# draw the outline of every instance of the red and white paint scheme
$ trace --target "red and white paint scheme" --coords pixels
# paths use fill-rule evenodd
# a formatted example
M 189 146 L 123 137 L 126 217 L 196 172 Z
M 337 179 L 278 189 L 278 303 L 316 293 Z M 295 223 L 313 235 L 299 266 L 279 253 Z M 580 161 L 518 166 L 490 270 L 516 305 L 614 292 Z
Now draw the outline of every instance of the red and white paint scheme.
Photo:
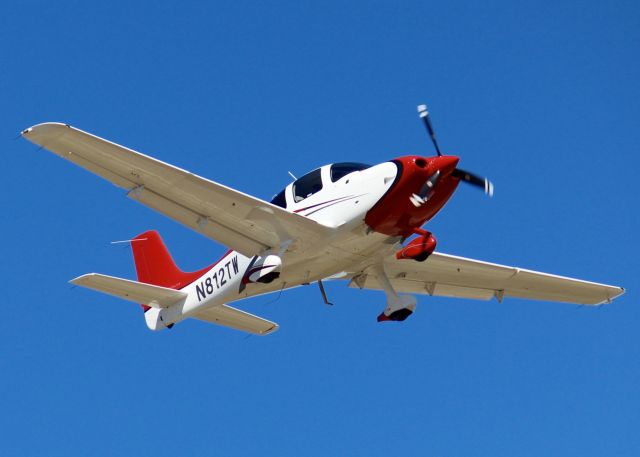
M 383 290 L 386 296 L 386 303 L 378 321 L 403 321 L 416 309 L 416 294 L 502 301 L 506 297 L 595 305 L 609 302 L 624 292 L 622 288 L 489 263 L 435 252 L 436 238 L 422 227 L 441 210 L 462 181 L 480 187 L 491 196 L 494 189 L 490 181 L 458 168 L 459 157 L 441 155 L 425 106 L 418 109 L 436 147 L 437 155 L 432 157 L 409 155 L 371 166 L 357 163 L 339 163 L 323 166 L 292 182 L 269 203 L 64 124 L 46 122 L 24 130 L 21 134 L 27 139 L 127 190 L 127 196 L 232 249 L 219 260 L 197 272 L 183 272 L 175 264 L 157 232 L 147 231 L 130 240 L 138 277 L 137 281 L 92 273 L 73 279 L 71 283 L 142 304 L 148 327 L 153 330 L 169 327 L 187 318 L 193 318 L 261 335 L 275 331 L 279 325 L 227 305 L 241 299 L 317 282 L 324 301 L 328 303 L 322 280 L 345 280 L 352 287 Z

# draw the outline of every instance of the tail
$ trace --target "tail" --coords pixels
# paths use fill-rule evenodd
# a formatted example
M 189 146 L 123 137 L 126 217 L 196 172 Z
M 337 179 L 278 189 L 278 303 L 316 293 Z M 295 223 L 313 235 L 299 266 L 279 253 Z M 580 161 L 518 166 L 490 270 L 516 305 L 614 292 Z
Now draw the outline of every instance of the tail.
M 208 271 L 209 267 L 193 272 L 185 272 L 178 268 L 157 231 L 151 230 L 138 235 L 134 238 L 131 243 L 138 280 L 144 283 L 165 287 L 178 290 L 190 284 Z
M 203 310 L 191 316 L 183 315 L 180 308 L 173 306 L 188 299 L 188 292 L 182 289 L 200 278 L 213 268 L 214 264 L 196 272 L 184 272 L 177 267 L 157 231 L 147 231 L 134 238 L 131 243 L 138 280 L 134 281 L 95 273 L 86 274 L 74 279 L 71 283 L 137 303 L 150 303 L 152 307 L 145 304 L 141 305 L 145 311 L 145 322 L 151 330 L 169 328 L 186 317 L 190 317 L 259 335 L 265 335 L 278 329 L 277 324 L 226 305 L 220 305 Z
M 165 287 L 178 290 L 188 285 L 203 275 L 209 269 L 207 268 L 194 272 L 185 272 L 178 268 L 161 238 L 158 232 L 154 230 L 150 230 L 139 235 L 132 239 L 131 243 L 138 280 L 143 283 Z M 145 304 L 141 304 L 146 316 L 148 326 L 150 320 L 154 320 L 156 316 L 147 315 L 147 313 L 152 308 Z M 156 310 L 154 314 L 158 314 L 160 310 Z

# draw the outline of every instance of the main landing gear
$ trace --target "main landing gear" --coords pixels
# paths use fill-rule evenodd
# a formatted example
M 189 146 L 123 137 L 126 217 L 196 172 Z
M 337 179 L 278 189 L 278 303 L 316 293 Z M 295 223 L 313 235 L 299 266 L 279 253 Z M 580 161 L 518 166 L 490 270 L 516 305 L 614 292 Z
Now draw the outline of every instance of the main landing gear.
M 373 271 L 377 278 L 379 283 L 386 295 L 387 301 L 387 305 L 383 313 L 380 314 L 377 319 L 378 322 L 389 321 L 403 321 L 412 314 L 416 306 L 416 298 L 411 295 L 398 295 L 393 288 L 385 272 L 382 263 L 372 267 Z
M 434 252 L 437 242 L 434 236 L 430 232 L 420 229 L 414 229 L 414 233 L 420 235 L 419 237 L 413 240 L 395 254 L 397 259 L 410 259 L 422 262 L 425 260 Z

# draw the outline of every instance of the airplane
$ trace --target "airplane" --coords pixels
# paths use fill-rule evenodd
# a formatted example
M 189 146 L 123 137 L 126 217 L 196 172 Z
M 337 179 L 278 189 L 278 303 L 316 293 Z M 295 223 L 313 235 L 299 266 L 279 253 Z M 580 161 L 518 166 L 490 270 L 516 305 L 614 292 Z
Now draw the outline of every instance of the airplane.
M 589 305 L 607 304 L 625 292 L 623 288 L 435 252 L 436 237 L 422 227 L 442 209 L 461 182 L 480 188 L 491 197 L 494 185 L 487 179 L 458 167 L 459 157 L 441 153 L 426 105 L 420 105 L 417 109 L 436 150 L 436 156 L 406 155 L 375 165 L 347 162 L 324 165 L 293 181 L 267 202 L 62 123 L 42 123 L 21 131 L 24 138 L 126 190 L 128 197 L 230 248 L 218 261 L 197 271 L 186 272 L 177 267 L 157 231 L 149 230 L 130 240 L 138 281 L 94 273 L 84 274 L 69 283 L 138 303 L 143 307 L 146 324 L 151 331 L 169 328 L 189 317 L 257 335 L 266 335 L 278 330 L 278 324 L 228 305 L 241 299 L 317 282 L 324 302 L 330 304 L 322 281 L 345 280 L 351 288 L 383 290 L 387 302 L 377 321 L 403 321 L 416 310 L 416 294 L 484 300 L 497 299 L 498 303 L 508 297 Z

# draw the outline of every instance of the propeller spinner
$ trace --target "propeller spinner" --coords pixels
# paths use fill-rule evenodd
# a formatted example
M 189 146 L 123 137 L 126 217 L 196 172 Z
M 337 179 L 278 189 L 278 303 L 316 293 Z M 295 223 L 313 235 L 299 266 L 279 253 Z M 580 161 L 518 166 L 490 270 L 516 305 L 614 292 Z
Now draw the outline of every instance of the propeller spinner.
M 457 167 L 451 174 L 462 181 L 480 188 L 490 197 L 493 197 L 494 188 L 493 184 L 486 177 L 482 177 Z M 442 156 L 430 118 L 426 105 L 419 105 L 417 109 L 420 117 L 423 121 L 434 146 L 438 157 Z M 414 205 L 421 200 L 427 200 L 432 190 L 435 186 L 439 178 L 439 173 L 438 176 L 434 175 L 429 178 L 415 196 L 419 198 L 416 202 L 412 201 Z

